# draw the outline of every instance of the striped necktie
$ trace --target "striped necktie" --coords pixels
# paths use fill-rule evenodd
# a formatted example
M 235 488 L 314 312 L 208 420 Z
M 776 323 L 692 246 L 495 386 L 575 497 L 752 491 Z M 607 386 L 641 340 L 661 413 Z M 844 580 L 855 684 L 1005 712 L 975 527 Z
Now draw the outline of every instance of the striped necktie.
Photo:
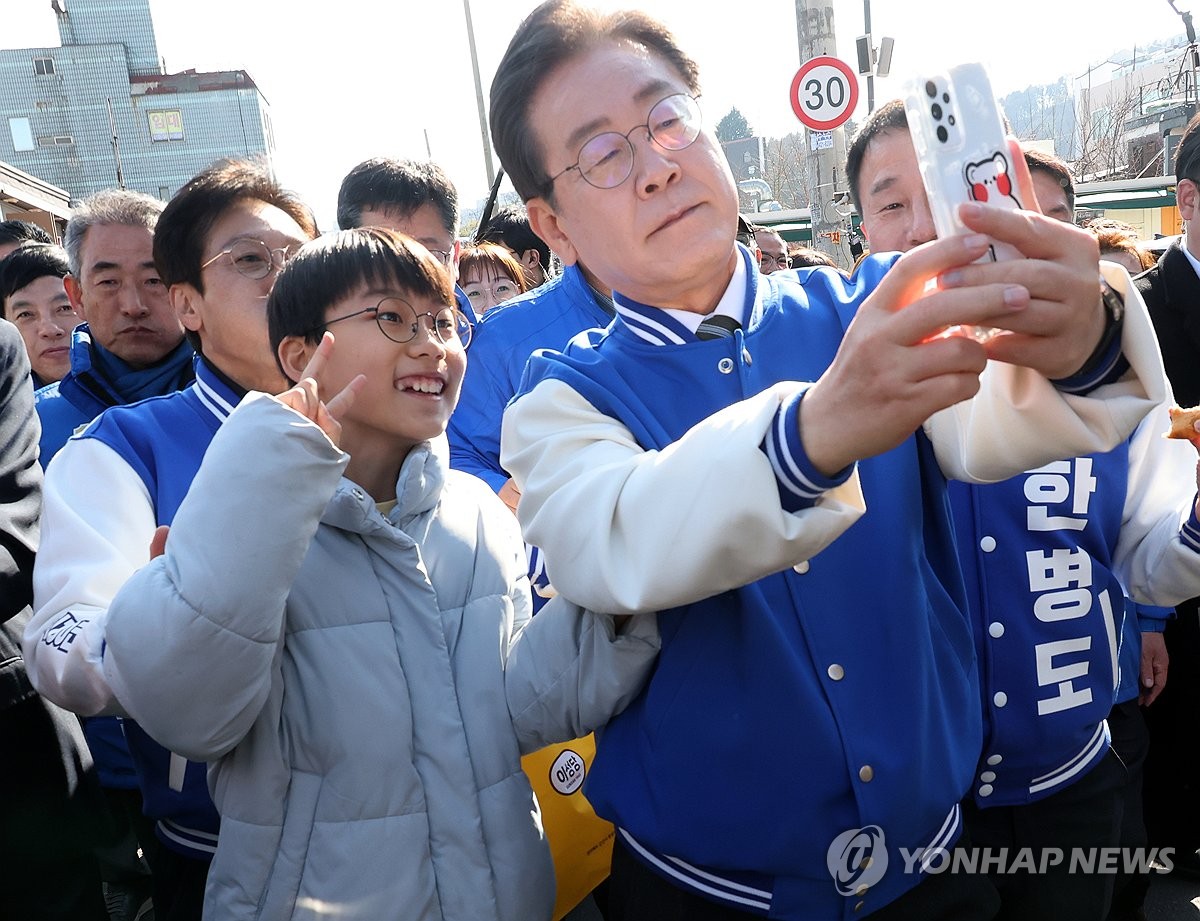
M 730 316 L 722 314 L 713 314 L 704 318 L 699 325 L 695 333 L 697 339 L 708 340 L 733 337 L 735 331 L 741 328 L 741 324 Z

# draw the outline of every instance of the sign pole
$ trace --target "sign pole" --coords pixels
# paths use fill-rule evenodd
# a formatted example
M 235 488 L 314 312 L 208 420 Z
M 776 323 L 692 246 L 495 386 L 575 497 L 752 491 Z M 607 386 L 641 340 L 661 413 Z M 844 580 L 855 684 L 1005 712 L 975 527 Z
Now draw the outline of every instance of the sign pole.
M 837 179 L 845 161 L 846 147 L 844 132 L 839 123 L 836 127 L 810 130 L 833 130 L 833 144 L 806 144 L 808 160 L 806 193 L 811 211 L 813 247 L 831 256 L 844 268 L 850 268 L 849 254 L 845 248 L 832 242 L 832 234 L 840 229 L 840 217 L 831 202 L 837 190 Z M 816 57 L 837 56 L 833 0 L 795 0 L 800 61 L 807 62 Z M 823 79 L 820 84 L 821 97 L 828 102 L 827 83 Z M 817 101 L 810 92 L 806 100 L 811 104 Z

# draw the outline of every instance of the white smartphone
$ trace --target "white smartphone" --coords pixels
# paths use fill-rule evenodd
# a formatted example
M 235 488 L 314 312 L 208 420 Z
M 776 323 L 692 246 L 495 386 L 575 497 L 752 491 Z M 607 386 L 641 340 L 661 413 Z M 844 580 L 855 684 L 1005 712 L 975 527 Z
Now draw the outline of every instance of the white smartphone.
M 904 99 L 906 114 L 938 237 L 970 232 L 957 217 L 959 204 L 970 202 L 1014 210 L 1026 207 L 1020 198 L 1016 170 L 1012 162 L 1003 119 L 984 66 L 968 62 L 941 72 L 915 77 L 905 84 Z M 1009 244 L 995 240 L 979 262 L 1019 258 L 1021 254 Z M 971 333 L 983 342 L 996 331 L 976 326 Z
M 906 113 L 938 237 L 968 232 L 957 216 L 958 205 L 972 201 L 991 206 L 1016 210 L 1027 206 L 1022 202 L 1000 109 L 992 93 L 990 81 L 981 63 L 966 63 L 935 74 L 915 78 L 906 83 L 904 96 Z M 993 261 L 1020 257 L 1015 248 L 997 241 L 981 261 Z

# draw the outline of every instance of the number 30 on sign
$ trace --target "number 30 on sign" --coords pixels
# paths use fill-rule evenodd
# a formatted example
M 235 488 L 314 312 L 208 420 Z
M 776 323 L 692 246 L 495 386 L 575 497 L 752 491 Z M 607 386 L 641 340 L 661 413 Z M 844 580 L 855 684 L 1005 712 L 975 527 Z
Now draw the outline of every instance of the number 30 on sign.
M 801 122 L 814 131 L 829 131 L 842 125 L 852 114 L 857 104 L 859 92 L 856 75 L 849 65 L 839 59 L 829 56 L 820 56 L 804 62 L 792 80 L 790 98 L 793 110 Z

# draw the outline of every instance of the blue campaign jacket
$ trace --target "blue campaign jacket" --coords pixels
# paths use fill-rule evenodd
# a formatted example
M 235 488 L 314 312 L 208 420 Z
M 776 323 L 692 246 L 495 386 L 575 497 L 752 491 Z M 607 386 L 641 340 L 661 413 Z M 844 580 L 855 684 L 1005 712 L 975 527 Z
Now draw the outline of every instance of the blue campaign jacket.
M 36 408 L 41 423 L 40 458 L 43 469 L 73 434 L 110 407 L 124 405 L 149 397 L 174 392 L 188 385 L 194 377 L 192 363 L 193 349 L 186 339 L 154 366 L 135 372 L 118 358 L 93 341 L 87 323 L 75 327 L 70 348 L 71 369 L 62 380 L 40 389 L 36 395 Z M 119 383 L 104 371 L 106 367 L 118 370 L 123 382 Z
M 97 439 L 115 451 L 141 479 L 148 490 L 157 525 L 169 525 L 193 480 L 213 435 L 245 394 L 201 358 L 196 361 L 196 381 L 185 390 L 107 411 L 79 437 Z M 189 857 L 207 860 L 214 854 L 220 820 L 208 792 L 206 765 L 183 760 L 154 741 L 132 720 L 122 721 L 136 768 L 146 814 L 157 821 L 156 831 L 166 846 Z
M 1126 598 L 1126 614 L 1123 624 L 1118 660 L 1119 678 L 1114 703 L 1120 704 L 1136 698 L 1141 691 L 1140 674 L 1142 639 L 1141 634 L 1146 632 L 1163 633 L 1168 620 L 1175 616 L 1175 610 L 1171 608 L 1147 606 L 1135 603 Z
M 920 873 L 905 873 L 897 849 L 949 846 L 960 832 L 959 801 L 968 789 L 982 740 L 976 666 L 962 578 L 953 537 L 946 481 L 924 432 L 919 431 L 894 450 L 858 464 L 868 512 L 808 564 L 658 616 L 663 650 L 647 689 L 604 730 L 586 792 L 597 813 L 613 821 L 633 848 L 674 882 L 726 899 L 744 911 L 784 918 L 857 917 L 854 906 L 863 900 L 867 913 L 890 902 L 921 880 Z M 853 314 L 891 262 L 872 257 L 850 282 L 821 269 L 762 276 L 749 264 L 745 327 L 732 338 L 675 346 L 644 343 L 619 316 L 604 334 L 575 338 L 562 354 L 543 352 L 531 358 L 521 392 L 548 378 L 566 382 L 600 411 L 622 422 L 644 449 L 662 449 L 712 413 L 781 381 L 816 380 L 831 363 Z M 839 896 L 827 862 L 831 841 L 842 832 L 874 826 L 885 829 L 889 870 L 864 898 Z
M 560 276 L 488 313 L 475 328 L 459 403 L 451 419 L 447 433 L 451 450 L 451 466 L 482 478 L 497 492 L 509 477 L 500 464 L 500 435 L 503 410 L 516 392 L 528 357 L 539 348 L 561 349 L 573 336 L 587 329 L 607 326 L 612 315 L 599 305 L 579 267 L 568 265 Z
M 958 531 L 981 675 L 985 741 L 972 793 L 981 807 L 1023 804 L 1041 799 L 1077 781 L 1102 759 L 1108 747 L 1107 716 L 1116 699 L 1119 651 L 1124 633 L 1126 597 L 1113 568 L 1113 552 L 1119 537 L 1128 488 L 1129 441 L 1111 452 L 1059 461 L 993 485 L 952 484 L 950 494 Z
M 85 322 L 74 329 L 70 349 L 71 369 L 63 379 L 39 389 L 35 396 L 41 430 L 39 459 L 43 469 L 71 436 L 111 406 L 124 405 L 146 397 L 175 391 L 192 381 L 192 348 L 185 340 L 161 361 L 141 372 L 133 372 L 118 358 L 93 341 Z M 112 717 L 96 717 L 84 720 L 84 731 L 103 786 L 131 790 L 137 783 L 127 744 L 118 721 Z M 119 385 L 104 374 L 103 366 L 121 369 L 124 385 Z

